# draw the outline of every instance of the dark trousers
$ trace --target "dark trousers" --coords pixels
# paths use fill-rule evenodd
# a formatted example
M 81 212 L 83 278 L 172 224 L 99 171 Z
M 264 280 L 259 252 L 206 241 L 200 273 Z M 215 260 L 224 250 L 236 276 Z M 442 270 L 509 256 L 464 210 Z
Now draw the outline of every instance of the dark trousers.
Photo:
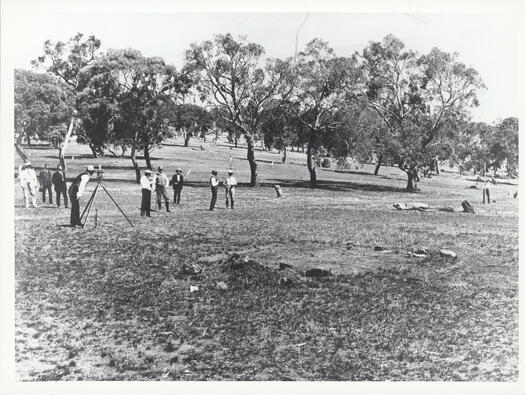
M 42 202 L 45 203 L 46 201 L 46 191 L 47 191 L 50 203 L 53 204 L 52 190 L 51 185 L 46 185 L 48 186 L 42 186 Z
M 60 207 L 61 194 L 63 196 L 64 204 L 67 209 L 68 207 L 67 189 L 65 183 L 64 185 L 55 185 L 55 187 L 57 206 Z
M 76 196 L 78 189 L 74 184 L 69 188 L 68 192 L 71 203 L 70 225 L 73 226 L 77 225 L 81 225 L 80 217 L 80 213 L 79 198 L 78 200 Z
M 233 210 L 234 206 L 235 188 L 235 186 L 231 186 L 226 188 L 226 208 L 230 207 L 229 206 L 230 200 L 231 202 L 231 207 Z
M 163 198 L 166 207 L 166 211 L 169 211 L 169 199 L 167 195 L 165 187 L 161 185 L 157 185 L 156 188 L 157 203 L 159 211 L 161 208 L 161 204 Z
M 217 198 L 217 187 L 211 187 L 212 197 L 210 205 L 210 210 L 213 210 L 215 207 L 216 202 Z
M 145 215 L 150 216 L 151 196 L 151 190 L 147 189 L 142 189 L 141 213 L 141 215 L 147 214 Z
M 174 187 L 174 203 L 176 204 L 180 204 L 180 199 L 182 187 Z
M 489 188 L 483 188 L 483 203 L 485 203 L 487 198 L 487 203 L 490 203 L 490 197 Z

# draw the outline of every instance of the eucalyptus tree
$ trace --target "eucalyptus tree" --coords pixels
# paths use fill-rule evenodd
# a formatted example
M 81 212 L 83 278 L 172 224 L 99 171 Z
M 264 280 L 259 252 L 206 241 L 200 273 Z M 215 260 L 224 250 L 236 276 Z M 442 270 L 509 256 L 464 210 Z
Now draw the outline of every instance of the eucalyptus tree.
M 260 130 L 260 125 L 263 113 L 279 106 L 289 93 L 291 76 L 289 62 L 276 59 L 269 59 L 264 57 L 264 49 L 261 45 L 247 41 L 246 37 L 240 37 L 236 39 L 230 34 L 218 34 L 211 39 L 198 44 L 193 42 L 185 55 L 185 68 L 193 74 L 201 100 L 209 105 L 218 109 L 215 113 L 236 130 L 245 138 L 247 146 L 247 158 L 250 168 L 250 185 L 255 187 L 257 178 L 257 163 L 255 159 L 255 143 L 256 137 Z
M 24 137 L 28 139 L 38 136 L 39 139 L 49 141 L 58 149 L 66 134 L 67 126 L 73 105 L 71 92 L 67 85 L 51 75 L 36 73 L 21 69 L 16 69 L 14 81 L 14 109 L 15 131 L 15 147 L 20 157 L 25 161 L 27 157 L 20 145 Z
M 44 54 L 32 62 L 34 67 L 42 69 L 55 76 L 65 83 L 68 87 L 73 97 L 73 102 L 75 106 L 71 108 L 70 123 L 67 133 L 62 143 L 61 158 L 65 168 L 64 154 L 75 123 L 75 119 L 78 114 L 75 110 L 82 105 L 79 95 L 85 87 L 84 83 L 85 79 L 82 78 L 82 71 L 96 61 L 100 51 L 101 41 L 96 37 L 92 35 L 85 38 L 82 33 L 78 33 L 66 42 L 61 41 L 53 42 L 49 40 L 45 41 L 43 49 Z M 84 124 L 80 123 L 75 131 L 78 136 L 78 141 L 89 145 L 95 158 L 99 155 L 105 142 L 103 138 L 99 135 L 100 128 L 91 129 L 89 123 Z
M 139 150 L 143 152 L 147 167 L 151 167 L 150 151 L 161 144 L 170 134 L 169 124 L 171 104 L 181 99 L 187 91 L 190 81 L 173 66 L 166 64 L 162 58 L 154 57 L 145 57 L 138 51 L 131 49 L 124 50 L 111 50 L 92 67 L 87 87 L 95 81 L 100 81 L 101 86 L 107 87 L 107 94 L 111 99 L 111 123 L 110 127 L 112 139 L 130 147 L 130 157 L 135 171 L 137 183 L 140 179 L 140 168 L 138 164 L 136 155 Z
M 418 177 L 418 170 L 435 163 L 435 157 L 431 153 L 439 142 L 439 135 L 443 128 L 443 122 L 447 115 L 465 113 L 471 107 L 478 105 L 477 90 L 485 88 L 476 70 L 458 61 L 458 53 L 450 54 L 434 48 L 426 55 L 420 55 L 404 48 L 404 44 L 394 36 L 388 35 L 380 42 L 371 42 L 362 52 L 360 65 L 362 80 L 360 86 L 360 94 L 367 99 L 369 104 L 382 118 L 389 131 L 387 150 L 391 161 L 407 174 L 407 190 L 412 192 L 415 188 L 414 182 Z
M 299 53 L 294 68 L 294 80 L 292 93 L 290 100 L 294 105 L 288 107 L 306 128 L 308 132 L 307 151 L 307 166 L 310 176 L 310 186 L 315 189 L 317 182 L 317 178 L 314 158 L 315 152 L 318 148 L 323 134 L 333 133 L 338 124 L 337 119 L 334 115 L 345 107 L 347 101 L 352 99 L 354 88 L 357 81 L 357 70 L 355 66 L 355 59 L 351 58 L 337 57 L 332 48 L 324 41 L 320 39 L 314 39 L 307 44 L 305 50 Z

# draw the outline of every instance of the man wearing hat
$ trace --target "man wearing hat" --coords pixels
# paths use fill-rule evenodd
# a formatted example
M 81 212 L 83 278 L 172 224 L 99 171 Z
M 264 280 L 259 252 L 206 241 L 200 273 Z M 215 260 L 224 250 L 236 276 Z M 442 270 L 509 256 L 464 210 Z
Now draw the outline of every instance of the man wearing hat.
M 143 176 L 141 177 L 140 182 L 142 190 L 141 212 L 141 216 L 145 216 L 150 217 L 151 195 L 151 182 L 150 178 L 151 174 L 151 170 L 146 169 Z
M 67 188 L 65 172 L 63 170 L 61 165 L 57 165 L 57 170 L 53 174 L 52 179 L 52 183 L 54 187 L 56 195 L 57 207 L 60 207 L 60 201 L 62 195 L 63 197 L 65 208 L 68 208 Z
M 218 174 L 216 170 L 212 170 L 212 175 L 210 179 L 210 184 L 212 195 L 212 197 L 209 210 L 212 211 L 215 209 L 215 206 L 217 198 L 217 193 L 219 182 L 217 178 L 217 174 Z
M 177 168 L 176 173 L 172 178 L 171 183 L 173 187 L 174 193 L 174 204 L 180 204 L 180 200 L 181 192 L 183 186 L 184 178 L 182 174 L 182 170 L 181 168 Z
M 167 189 L 169 185 L 169 181 L 167 176 L 163 172 L 162 166 L 159 166 L 153 184 L 153 188 L 156 192 L 157 200 L 157 204 L 159 211 L 161 208 L 161 203 L 163 198 L 166 208 L 166 212 L 170 212 L 169 207 L 169 199 L 167 195 Z
M 28 161 L 21 167 L 19 175 L 20 180 L 20 184 L 24 195 L 25 207 L 28 208 L 29 206 L 29 198 L 31 197 L 32 206 L 37 207 L 36 199 L 37 179 L 36 174 L 32 166 L 31 162 Z
M 52 184 L 52 174 L 50 170 L 48 169 L 48 165 L 44 163 L 44 168 L 40 171 L 39 176 L 40 191 L 42 192 L 42 202 L 45 203 L 46 201 L 46 190 L 48 195 L 50 204 L 53 204 L 52 192 L 51 188 Z
M 88 165 L 83 172 L 80 173 L 74 180 L 70 186 L 68 190 L 69 198 L 71 202 L 71 206 L 70 225 L 73 227 L 78 226 L 82 226 L 80 219 L 80 211 L 79 200 L 84 193 L 86 186 L 94 172 L 94 168 L 92 165 Z
M 228 170 L 228 178 L 226 179 L 224 183 L 226 194 L 226 208 L 230 207 L 229 206 L 229 202 L 231 199 L 231 209 L 234 209 L 234 204 L 235 190 L 237 183 L 236 179 L 233 175 L 232 169 Z

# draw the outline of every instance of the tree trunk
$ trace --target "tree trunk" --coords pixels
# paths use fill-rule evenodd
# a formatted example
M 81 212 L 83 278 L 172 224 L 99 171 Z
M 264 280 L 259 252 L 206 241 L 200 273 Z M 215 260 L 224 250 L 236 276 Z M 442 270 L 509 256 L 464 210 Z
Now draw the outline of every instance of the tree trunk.
M 309 142 L 307 146 L 307 167 L 309 171 L 310 175 L 310 187 L 312 188 L 316 188 L 317 183 L 316 174 L 315 164 L 313 158 L 313 148 L 315 141 L 315 136 L 314 132 L 311 132 Z
M 415 183 L 418 177 L 417 174 L 417 169 L 412 169 L 406 172 L 408 177 L 406 191 L 410 192 L 414 192 L 416 189 L 416 185 Z
M 90 143 L 88 143 L 89 146 L 92 152 L 93 158 L 98 158 L 99 156 L 99 154 L 96 150 L 94 146 Z
M 31 137 L 29 133 L 26 135 L 26 141 L 28 146 L 32 145 L 31 144 Z
M 236 149 L 238 146 L 238 137 L 235 137 L 234 144 Z
M 109 151 L 115 159 L 116 157 L 117 159 L 117 153 L 111 149 L 107 147 L 106 146 L 107 151 Z
M 250 186 L 254 187 L 255 185 L 256 187 L 257 177 L 257 164 L 255 160 L 254 149 L 253 137 L 251 135 L 245 134 L 245 138 L 247 145 L 247 157 L 250 167 Z
M 67 169 L 65 161 L 65 152 L 67 147 L 73 130 L 74 124 L 74 117 L 72 117 L 65 138 L 64 136 L 64 141 L 60 144 L 59 153 L 59 159 L 60 163 L 63 168 L 64 171 L 67 171 Z
M 144 149 L 144 158 L 146 162 L 146 166 L 148 169 L 152 169 L 150 155 L 149 151 L 150 151 L 148 147 L 146 146 Z M 139 178 L 140 180 L 140 177 Z
M 186 133 L 184 139 L 184 147 L 188 147 L 189 145 L 189 143 L 191 136 L 189 133 Z
M 384 156 L 380 155 L 377 162 L 374 173 L 374 176 L 377 176 L 380 168 L 382 164 L 383 158 L 383 157 Z
M 136 148 L 134 145 L 131 150 L 130 155 L 131 161 L 132 161 L 136 176 L 136 182 L 139 183 L 140 183 L 140 170 L 136 157 Z
M 285 164 L 287 159 L 287 149 L 286 145 L 283 149 L 282 163 Z
M 59 149 L 59 153 L 58 154 L 59 158 L 59 162 L 62 167 L 64 170 L 65 171 L 67 170 L 65 160 L 65 156 L 64 147 L 61 145 Z
M 21 145 L 24 135 L 23 133 L 20 133 L 17 137 L 14 144 L 17 154 L 19 155 L 23 162 L 26 162 L 28 158 L 27 154 L 24 151 L 21 146 Z
M 436 156 L 435 161 L 435 170 L 437 175 L 441 174 L 440 173 L 439 166 L 438 158 Z

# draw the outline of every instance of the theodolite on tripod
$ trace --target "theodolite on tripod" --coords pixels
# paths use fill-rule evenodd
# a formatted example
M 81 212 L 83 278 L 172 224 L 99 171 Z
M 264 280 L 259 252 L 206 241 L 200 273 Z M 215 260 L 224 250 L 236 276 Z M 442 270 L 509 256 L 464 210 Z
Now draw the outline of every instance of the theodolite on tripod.
M 91 209 L 93 205 L 99 189 L 101 187 L 132 227 L 134 226 L 133 224 L 121 208 L 113 198 L 109 192 L 102 183 L 103 175 L 104 172 L 99 165 L 99 167 L 96 171 L 97 175 L 97 184 L 86 205 L 84 209 L 80 218 L 81 223 L 85 214 L 85 219 L 82 224 L 82 228 L 84 228 L 88 220 Z

